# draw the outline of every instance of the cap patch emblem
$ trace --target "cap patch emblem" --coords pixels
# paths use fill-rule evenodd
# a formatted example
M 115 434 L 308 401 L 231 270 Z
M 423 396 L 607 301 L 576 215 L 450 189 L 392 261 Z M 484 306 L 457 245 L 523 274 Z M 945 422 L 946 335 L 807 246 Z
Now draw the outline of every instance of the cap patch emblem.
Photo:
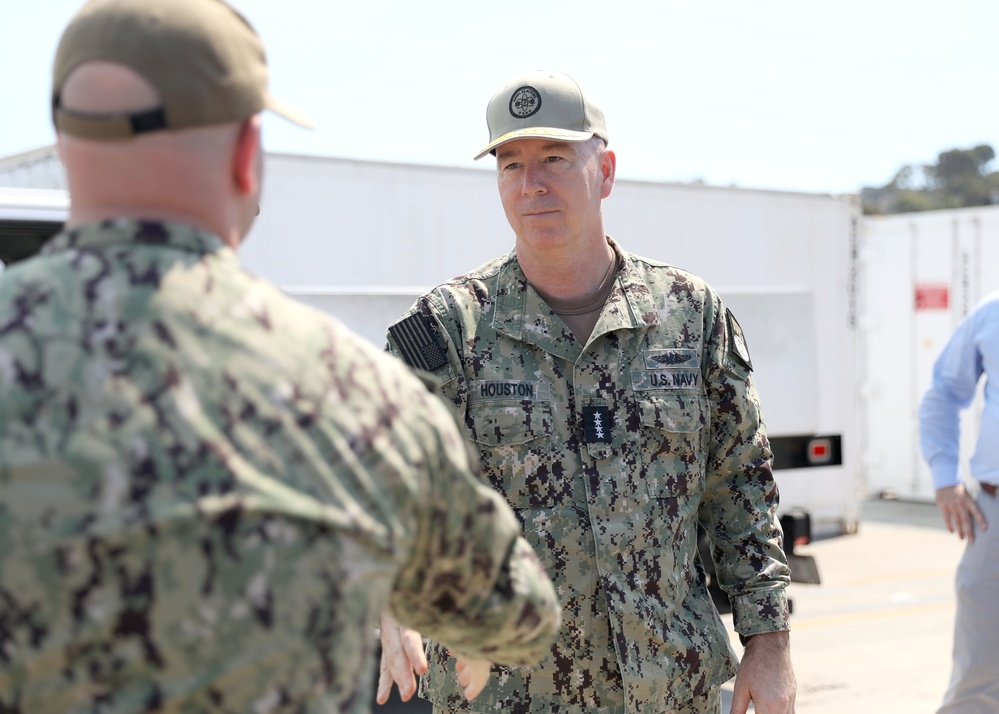
M 511 115 L 516 118 L 527 118 L 537 113 L 540 109 L 542 102 L 540 93 L 534 88 L 530 86 L 525 86 L 516 90 L 513 94 L 510 101 L 509 108 Z

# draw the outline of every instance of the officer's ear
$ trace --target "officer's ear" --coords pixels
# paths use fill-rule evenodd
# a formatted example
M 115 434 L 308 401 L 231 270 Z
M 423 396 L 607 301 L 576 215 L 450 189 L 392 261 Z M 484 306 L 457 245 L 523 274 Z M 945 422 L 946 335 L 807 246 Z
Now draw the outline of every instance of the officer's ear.
M 257 114 L 248 118 L 241 124 L 238 135 L 233 160 L 233 178 L 236 189 L 241 195 L 252 196 L 259 194 L 262 177 L 261 116 Z
M 607 198 L 610 194 L 614 185 L 616 170 L 616 155 L 612 150 L 604 148 L 601 159 L 602 182 L 601 185 L 601 198 Z

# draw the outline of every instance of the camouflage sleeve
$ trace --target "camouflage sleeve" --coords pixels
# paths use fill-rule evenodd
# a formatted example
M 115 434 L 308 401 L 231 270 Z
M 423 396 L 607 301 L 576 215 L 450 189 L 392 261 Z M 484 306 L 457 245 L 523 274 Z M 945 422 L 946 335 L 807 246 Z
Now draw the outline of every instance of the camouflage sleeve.
M 561 610 L 553 587 L 531 547 L 521 536 L 517 519 L 503 497 L 476 479 L 476 461 L 445 402 L 428 394 L 437 427 L 428 428 L 421 437 L 427 449 L 429 480 L 427 515 L 421 519 L 411 562 L 401 571 L 389 606 L 398 621 L 451 648 L 460 655 L 510 665 L 534 664 L 547 654 L 561 623 Z
M 785 589 L 791 578 L 782 546 L 782 534 L 776 514 L 779 496 L 771 466 L 772 458 L 759 399 L 752 378 L 752 363 L 743 333 L 731 312 L 725 309 L 716 295 L 705 305 L 706 363 L 706 384 L 711 407 L 711 426 L 705 495 L 699 513 L 699 519 L 711 538 L 719 583 L 732 599 L 735 630 L 743 636 L 789 629 L 789 615 Z

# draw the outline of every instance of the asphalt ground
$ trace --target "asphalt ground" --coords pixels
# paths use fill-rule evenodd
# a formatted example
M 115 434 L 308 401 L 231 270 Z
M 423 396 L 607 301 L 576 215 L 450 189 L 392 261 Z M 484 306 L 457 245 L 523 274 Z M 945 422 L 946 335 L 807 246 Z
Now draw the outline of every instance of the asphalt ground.
M 788 592 L 792 600 L 792 655 L 798 683 L 797 714 L 877 713 L 882 714 L 935 712 L 949 682 L 955 597 L 953 579 L 965 543 L 947 532 L 935 504 L 874 500 L 863 503 L 860 526 L 856 534 L 835 536 L 798 548 L 799 553 L 815 556 L 822 581 L 819 585 L 792 584 Z M 730 629 L 737 652 L 741 652 L 736 634 Z
M 954 604 L 953 576 L 965 544 L 946 530 L 934 504 L 899 501 L 873 500 L 864 503 L 858 533 L 831 537 L 797 548 L 797 552 L 815 557 L 822 582 L 818 585 L 791 584 L 789 594 L 792 600 L 792 654 L 798 685 L 797 714 L 910 714 L 935 711 L 949 680 Z M 373 705 L 373 714 L 426 714 L 431 711 L 425 702 L 402 704 L 396 699 L 385 706 Z M 742 651 L 728 615 L 724 617 L 737 653 Z M 723 687 L 724 712 L 730 707 L 732 682 Z

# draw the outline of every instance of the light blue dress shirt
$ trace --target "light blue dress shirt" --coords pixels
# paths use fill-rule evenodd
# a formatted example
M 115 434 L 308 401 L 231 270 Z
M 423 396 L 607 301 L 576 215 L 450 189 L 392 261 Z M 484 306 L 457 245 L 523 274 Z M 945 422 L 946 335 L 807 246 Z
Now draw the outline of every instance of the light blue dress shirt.
M 971 404 L 981 376 L 985 374 L 984 408 L 975 451 L 970 463 L 972 476 L 978 481 L 999 484 L 999 291 L 984 298 L 959 325 L 935 363 L 931 385 L 923 398 L 919 413 L 922 454 L 930 466 L 935 490 L 961 483 L 959 468 L 960 412 Z

